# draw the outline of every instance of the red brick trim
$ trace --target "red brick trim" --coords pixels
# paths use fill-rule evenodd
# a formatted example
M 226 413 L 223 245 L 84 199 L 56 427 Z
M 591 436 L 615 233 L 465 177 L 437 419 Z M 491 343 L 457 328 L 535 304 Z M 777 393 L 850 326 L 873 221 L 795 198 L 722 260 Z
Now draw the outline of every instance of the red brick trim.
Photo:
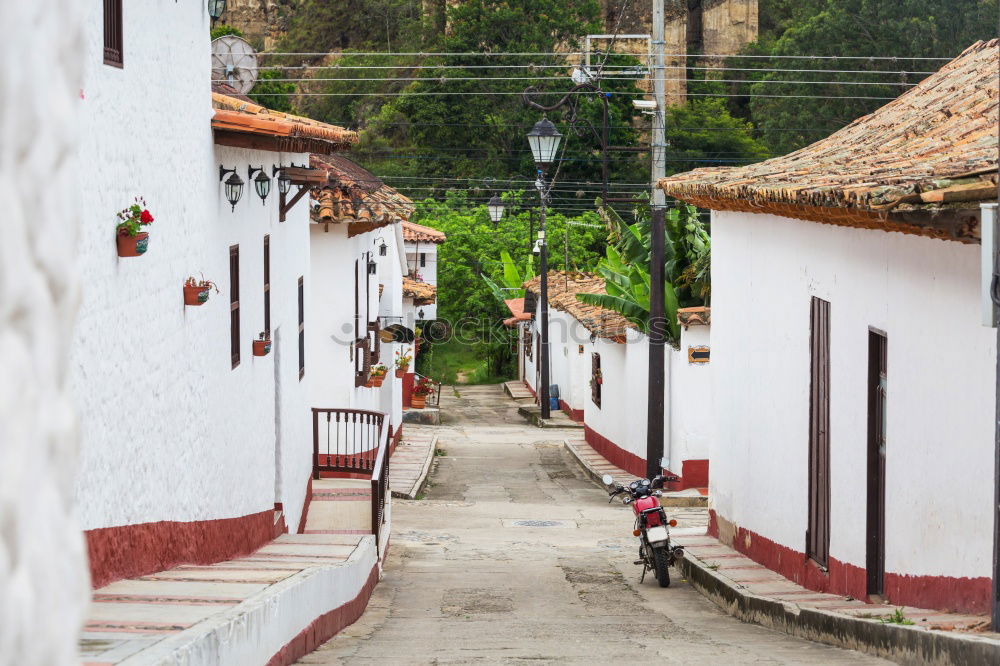
M 735 525 L 727 533 L 732 535 L 733 542 L 725 544 L 758 563 L 811 590 L 867 600 L 866 569 L 829 557 L 829 571 L 824 572 L 803 553 L 777 543 L 753 531 Z M 892 605 L 945 610 L 963 613 L 987 614 L 991 607 L 992 583 L 989 577 L 966 578 L 922 575 L 918 576 L 887 572 L 885 576 L 885 595 Z M 714 509 L 710 509 L 709 535 L 719 538 L 719 523 Z
M 390 456 L 393 455 L 402 437 L 404 424 L 400 423 L 394 430 L 390 448 L 389 453 Z
M 586 441 L 596 451 L 614 465 L 638 477 L 644 477 L 646 472 L 646 463 L 645 459 L 623 449 L 610 440 L 598 433 L 589 426 L 585 425 L 584 432 Z
M 183 564 L 210 564 L 250 554 L 272 539 L 274 527 L 274 510 L 268 509 L 258 513 L 232 518 L 186 522 L 162 521 L 88 530 L 83 533 L 86 540 L 92 585 L 95 590 L 117 580 L 132 578 L 167 569 Z
M 311 472 L 307 484 L 306 492 L 297 532 L 300 534 L 304 533 L 308 514 L 311 504 L 313 494 L 312 485 L 312 475 Z
M 682 472 L 681 489 L 696 488 L 707 488 L 709 485 L 709 459 L 692 459 L 682 461 Z
M 572 420 L 576 422 L 584 422 L 584 410 L 574 410 L 564 401 L 561 398 L 559 401 L 560 409 Z
M 372 569 L 365 584 L 354 599 L 322 615 L 312 622 L 293 639 L 283 647 L 267 662 L 267 666 L 285 666 L 294 663 L 302 657 L 311 652 L 338 633 L 355 622 L 363 613 L 378 581 L 378 565 L 376 564 Z

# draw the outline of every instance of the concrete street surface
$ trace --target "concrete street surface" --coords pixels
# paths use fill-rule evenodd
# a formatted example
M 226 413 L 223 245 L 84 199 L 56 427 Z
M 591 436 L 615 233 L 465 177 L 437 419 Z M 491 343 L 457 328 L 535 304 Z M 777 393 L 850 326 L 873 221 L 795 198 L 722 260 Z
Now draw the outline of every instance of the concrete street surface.
M 584 474 L 563 448 L 562 439 L 579 433 L 529 427 L 499 386 L 444 388 L 439 450 L 424 497 L 411 501 L 394 500 L 391 545 L 385 573 L 363 618 L 299 663 L 316 664 L 492 664 L 542 663 L 597 664 L 639 660 L 660 664 L 864 664 L 889 663 L 865 655 L 805 641 L 733 619 L 685 583 L 675 568 L 672 587 L 661 590 L 650 573 L 640 585 L 631 510 L 619 503 L 608 504 L 606 494 Z M 706 509 L 667 509 L 679 522 L 678 531 L 704 532 Z M 537 526 L 524 526 L 517 521 L 544 521 Z

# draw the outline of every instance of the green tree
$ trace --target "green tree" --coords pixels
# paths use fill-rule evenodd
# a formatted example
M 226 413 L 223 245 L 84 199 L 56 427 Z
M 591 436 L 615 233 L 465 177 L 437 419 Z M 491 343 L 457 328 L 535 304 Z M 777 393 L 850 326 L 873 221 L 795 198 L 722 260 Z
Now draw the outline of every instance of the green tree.
M 258 73 L 258 78 L 253 88 L 248 95 L 255 102 L 272 110 L 290 113 L 294 112 L 292 97 L 296 90 L 295 83 L 275 80 L 282 78 L 282 74 L 276 70 L 263 70 Z
M 742 107 L 732 106 L 734 113 L 744 114 L 760 129 L 766 145 L 778 155 L 812 143 L 888 102 L 927 76 L 942 65 L 944 61 L 880 60 L 829 60 L 820 56 L 885 56 L 931 58 L 953 58 L 975 41 L 994 37 L 999 9 L 995 0 L 823 0 L 761 0 L 760 15 L 766 17 L 759 40 L 745 48 L 744 53 L 775 56 L 816 55 L 817 59 L 760 59 L 752 65 L 766 71 L 740 74 L 740 78 L 758 82 L 731 86 L 730 92 L 757 95 Z M 852 70 L 843 72 L 773 71 L 777 69 Z M 918 70 L 913 74 L 875 74 L 877 70 L 891 71 Z M 748 67 L 746 59 L 731 58 L 732 67 Z M 789 97 L 777 98 L 762 95 L 784 95 Z

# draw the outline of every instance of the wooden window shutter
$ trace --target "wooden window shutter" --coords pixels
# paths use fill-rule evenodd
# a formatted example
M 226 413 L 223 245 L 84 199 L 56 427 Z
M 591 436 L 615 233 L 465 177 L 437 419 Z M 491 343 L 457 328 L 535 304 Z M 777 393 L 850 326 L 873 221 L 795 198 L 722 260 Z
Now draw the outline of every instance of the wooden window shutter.
M 123 64 L 123 0 L 104 0 L 104 64 L 122 68 Z
M 299 372 L 299 378 L 303 379 L 305 368 L 304 307 L 304 279 L 301 275 L 298 279 L 298 350 Z
M 270 338 L 271 328 L 271 311 L 270 288 L 270 236 L 265 234 L 263 248 L 264 298 L 264 330 Z
M 230 294 L 230 322 L 231 354 L 232 368 L 238 367 L 240 361 L 240 304 L 239 295 L 240 291 L 239 278 L 239 245 L 232 245 L 229 250 Z
M 810 399 L 808 475 L 808 523 L 806 535 L 807 555 L 823 567 L 828 567 L 830 534 L 830 441 L 829 437 L 830 413 L 830 302 L 814 297 L 811 302 L 810 365 Z
M 592 399 L 593 403 L 600 408 L 601 405 L 601 396 L 602 382 L 600 354 L 595 352 L 592 355 L 592 375 L 591 379 Z

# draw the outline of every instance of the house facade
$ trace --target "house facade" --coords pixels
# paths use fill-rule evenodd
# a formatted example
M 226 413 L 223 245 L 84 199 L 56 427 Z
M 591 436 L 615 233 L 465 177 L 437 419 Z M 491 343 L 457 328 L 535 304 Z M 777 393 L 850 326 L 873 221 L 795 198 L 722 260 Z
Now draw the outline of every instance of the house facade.
M 603 278 L 593 275 L 550 271 L 548 284 L 549 296 L 550 395 L 557 386 L 559 406 L 573 420 L 584 423 L 585 440 L 604 457 L 628 472 L 644 478 L 646 469 L 649 339 L 618 313 L 578 301 L 578 293 L 605 293 Z M 680 478 L 671 489 L 707 488 L 709 473 L 709 427 L 708 414 L 711 397 L 709 362 L 709 308 L 690 308 L 680 314 L 681 336 L 678 349 L 667 346 L 665 374 L 664 446 L 663 469 Z M 534 322 L 510 322 L 528 332 L 519 336 L 519 357 L 524 358 L 524 382 L 537 396 L 539 383 L 538 322 L 540 276 L 526 283 L 525 312 L 535 312 Z
M 446 240 L 446 234 L 431 227 L 410 222 L 406 222 L 402 227 L 409 281 L 407 287 L 411 301 L 407 305 L 413 308 L 412 313 L 414 325 L 419 321 L 433 321 L 437 319 L 436 293 L 437 283 L 438 246 Z
M 311 270 L 314 283 L 331 287 L 312 292 L 311 303 L 317 324 L 307 335 L 307 346 L 324 372 L 311 385 L 311 404 L 318 408 L 353 408 L 388 413 L 396 442 L 402 433 L 402 381 L 394 372 L 395 355 L 412 347 L 412 336 L 401 336 L 399 327 L 404 315 L 402 286 L 406 268 L 400 226 L 414 211 L 411 201 L 344 156 L 313 156 L 312 165 L 327 174 L 327 180 L 312 190 L 310 237 Z M 387 370 L 379 387 L 370 385 L 372 370 L 381 367 Z
M 991 598 L 996 331 L 981 324 L 979 202 L 996 200 L 996 95 L 997 41 L 977 44 L 903 96 L 818 143 L 784 157 L 736 169 L 702 169 L 660 181 L 667 194 L 712 210 L 713 257 L 711 532 L 736 549 L 810 589 L 901 605 L 986 613 Z

